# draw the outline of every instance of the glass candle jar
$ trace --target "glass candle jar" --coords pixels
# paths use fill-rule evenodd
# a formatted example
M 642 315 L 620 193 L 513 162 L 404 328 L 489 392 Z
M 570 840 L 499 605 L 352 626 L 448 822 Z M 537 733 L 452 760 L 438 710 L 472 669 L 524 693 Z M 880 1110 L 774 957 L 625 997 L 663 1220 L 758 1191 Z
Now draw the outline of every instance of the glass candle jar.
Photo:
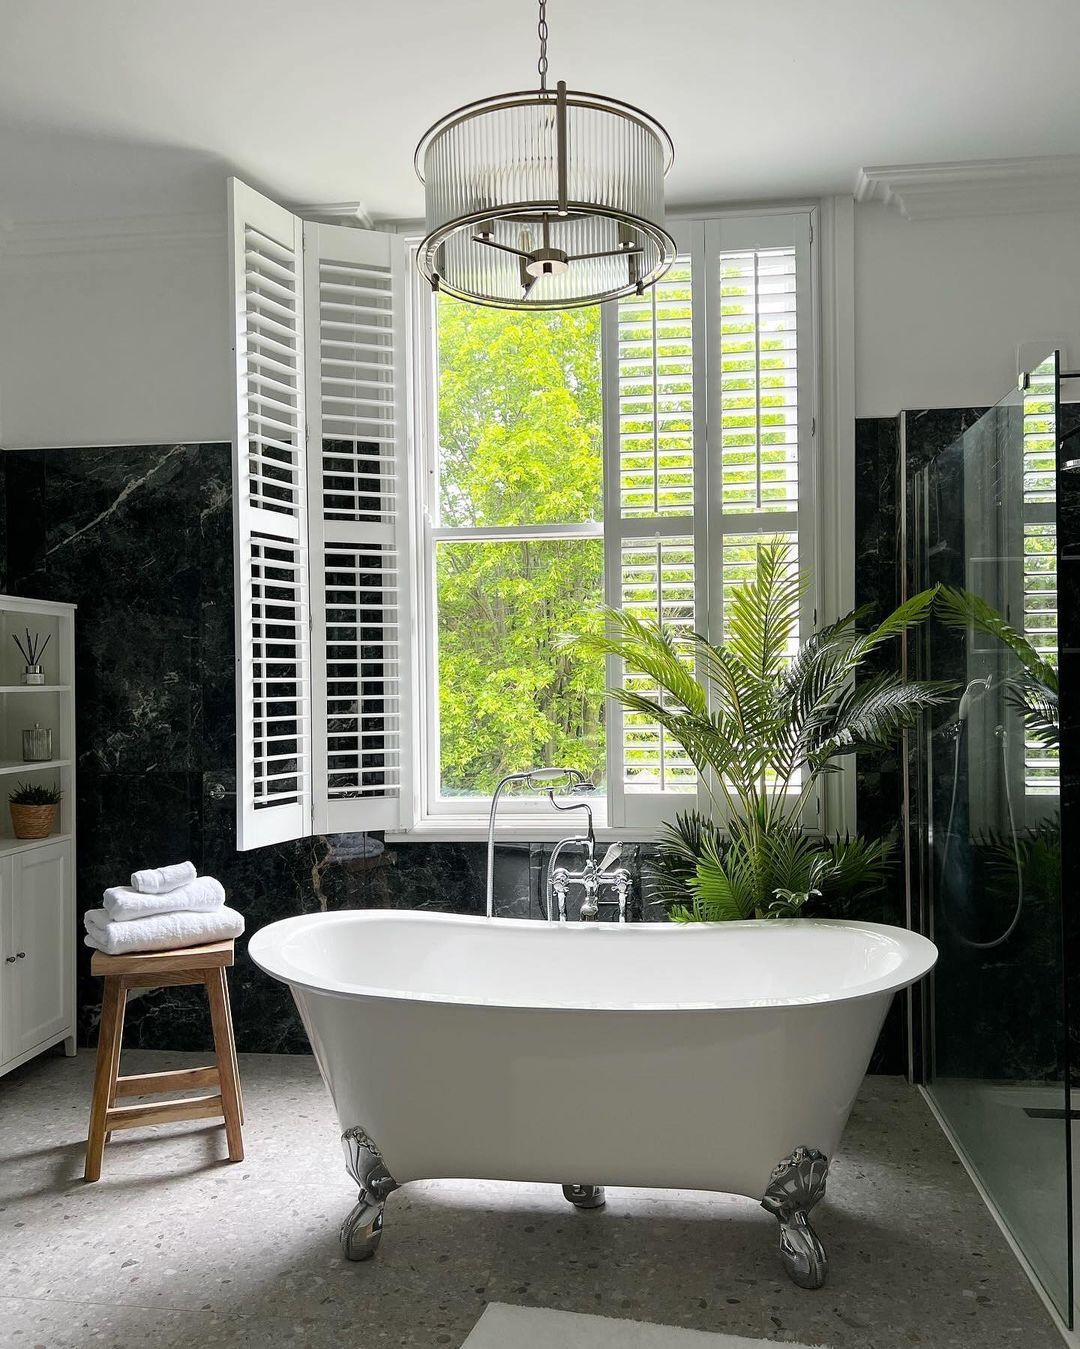
M 24 729 L 22 733 L 23 745 L 23 760 L 29 762 L 48 761 L 52 759 L 52 731 L 36 723 L 32 729 Z

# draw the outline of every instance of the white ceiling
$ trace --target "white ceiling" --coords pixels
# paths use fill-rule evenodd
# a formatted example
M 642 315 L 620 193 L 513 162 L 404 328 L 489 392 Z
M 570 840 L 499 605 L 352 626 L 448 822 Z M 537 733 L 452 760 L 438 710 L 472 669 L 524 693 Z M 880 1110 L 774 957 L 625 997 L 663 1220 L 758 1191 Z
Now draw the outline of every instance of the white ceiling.
M 81 219 L 216 209 L 221 205 L 223 172 L 234 172 L 286 202 L 360 201 L 375 218 L 416 217 L 423 201 L 411 167 L 414 144 L 427 125 L 460 102 L 535 83 L 535 9 L 528 0 L 0 0 L 0 217 L 9 221 Z M 852 189 L 860 165 L 1080 153 L 1080 3 L 1070 0 L 549 0 L 551 79 L 637 102 L 668 126 L 677 147 L 668 200 L 683 206 Z

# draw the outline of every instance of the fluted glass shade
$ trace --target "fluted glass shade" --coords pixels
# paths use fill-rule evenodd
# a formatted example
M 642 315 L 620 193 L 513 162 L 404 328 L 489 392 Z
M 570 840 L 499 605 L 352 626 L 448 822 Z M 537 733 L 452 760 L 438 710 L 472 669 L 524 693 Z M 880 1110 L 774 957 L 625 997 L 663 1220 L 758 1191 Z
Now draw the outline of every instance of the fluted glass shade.
M 509 308 L 554 309 L 594 303 L 645 289 L 670 268 L 676 249 L 664 226 L 663 180 L 672 160 L 671 141 L 661 126 L 632 106 L 597 95 L 569 92 L 561 85 L 558 92 L 543 90 L 501 95 L 458 110 L 429 130 L 416 151 L 416 167 L 426 189 L 426 235 L 418 255 L 419 268 L 435 286 L 467 301 Z

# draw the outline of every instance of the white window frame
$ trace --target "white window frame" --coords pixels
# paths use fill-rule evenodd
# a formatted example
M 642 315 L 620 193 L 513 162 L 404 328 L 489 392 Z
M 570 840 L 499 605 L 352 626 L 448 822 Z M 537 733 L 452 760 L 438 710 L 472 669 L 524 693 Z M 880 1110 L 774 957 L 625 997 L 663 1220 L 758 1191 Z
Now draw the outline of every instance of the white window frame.
M 808 249 L 799 277 L 799 479 L 803 503 L 798 510 L 800 566 L 813 568 L 815 583 L 803 616 L 806 628 L 848 611 L 853 605 L 854 465 L 853 245 L 851 202 L 838 199 L 826 202 L 784 203 L 670 220 L 681 253 L 690 253 L 695 269 L 706 266 L 706 237 L 725 239 L 725 247 L 768 247 L 781 224 L 778 218 L 805 217 Z M 411 823 L 387 838 L 460 840 L 485 836 L 490 799 L 446 798 L 438 794 L 439 769 L 435 547 L 438 539 L 462 533 L 433 528 L 428 504 L 435 482 L 437 379 L 433 296 L 414 267 L 415 240 L 409 242 L 413 299 L 410 305 L 410 457 L 413 494 L 413 632 L 417 659 L 410 703 L 415 712 L 411 764 Z M 647 839 L 664 819 L 696 803 L 693 792 L 642 795 L 627 813 L 618 775 L 609 773 L 607 794 L 592 801 L 600 836 Z M 541 840 L 564 835 L 567 822 L 553 814 L 544 799 L 508 797 L 500 805 L 499 838 Z M 716 307 L 694 303 L 695 445 L 707 460 L 709 433 L 718 434 L 705 407 L 707 362 L 716 336 L 705 331 Z M 809 828 L 854 828 L 854 772 L 831 775 L 820 797 L 808 803 L 805 821 Z M 476 530 L 474 539 L 533 537 L 604 537 L 606 602 L 613 602 L 615 530 L 588 525 Z M 710 630 L 718 631 L 719 585 L 710 601 L 707 576 L 715 564 L 697 567 L 699 613 L 712 611 Z M 759 516 L 734 517 L 734 526 L 760 534 L 773 527 Z M 607 384 L 614 323 L 603 323 L 602 359 Z M 605 518 L 609 516 L 610 470 L 618 455 L 605 454 Z M 616 400 L 605 399 L 605 444 L 610 443 L 609 419 Z M 777 512 L 776 524 L 791 528 L 790 514 Z M 679 536 L 688 533 L 684 518 L 674 520 Z M 609 705 L 609 739 L 616 722 Z M 701 511 L 694 538 L 702 536 Z

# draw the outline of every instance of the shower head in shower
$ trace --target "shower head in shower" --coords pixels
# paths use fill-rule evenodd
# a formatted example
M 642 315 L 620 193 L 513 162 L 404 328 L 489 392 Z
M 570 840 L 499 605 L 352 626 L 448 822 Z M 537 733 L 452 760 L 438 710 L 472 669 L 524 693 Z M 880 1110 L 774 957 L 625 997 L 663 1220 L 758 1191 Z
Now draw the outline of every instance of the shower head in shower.
M 994 675 L 991 673 L 984 677 L 971 680 L 967 685 L 960 699 L 958 710 L 958 718 L 965 722 L 969 715 L 974 701 L 989 692 L 994 683 Z

